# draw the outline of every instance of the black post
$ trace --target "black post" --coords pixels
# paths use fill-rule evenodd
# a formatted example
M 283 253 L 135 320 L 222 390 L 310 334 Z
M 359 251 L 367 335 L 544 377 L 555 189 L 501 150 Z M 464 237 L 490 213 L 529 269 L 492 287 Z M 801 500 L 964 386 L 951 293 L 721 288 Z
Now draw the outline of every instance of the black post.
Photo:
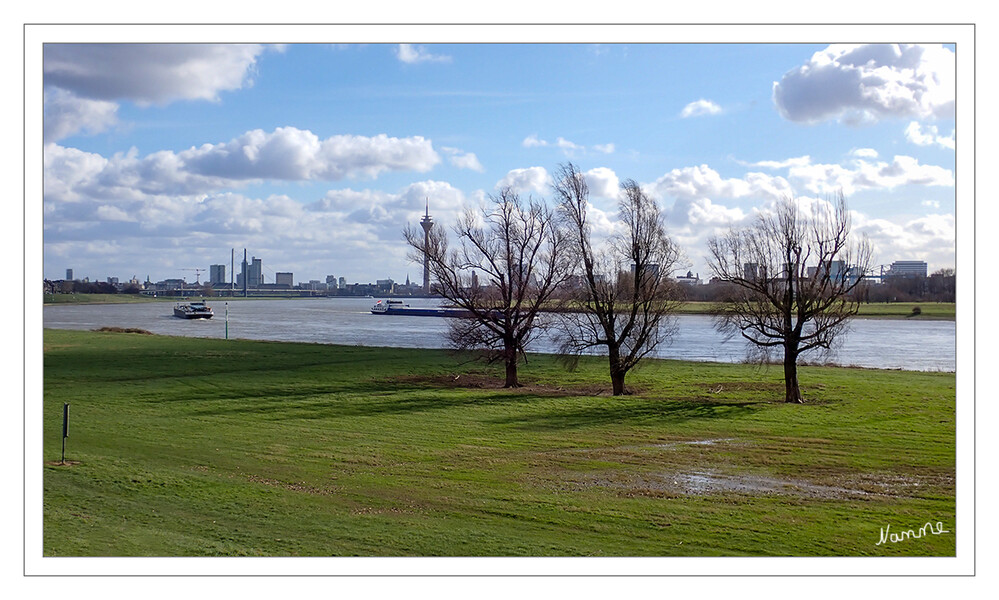
M 64 403 L 63 412 L 62 444 L 62 457 L 61 464 L 65 464 L 65 453 L 66 439 L 68 436 L 69 412 L 69 403 Z

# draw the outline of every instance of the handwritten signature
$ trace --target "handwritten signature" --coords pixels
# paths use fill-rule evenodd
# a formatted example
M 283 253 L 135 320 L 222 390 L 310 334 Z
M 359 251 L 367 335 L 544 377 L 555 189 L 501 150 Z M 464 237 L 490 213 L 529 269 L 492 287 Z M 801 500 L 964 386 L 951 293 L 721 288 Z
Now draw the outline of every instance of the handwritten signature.
M 880 540 L 875 544 L 879 546 L 890 542 L 896 543 L 912 539 L 917 539 L 932 534 L 934 536 L 950 532 L 944 529 L 942 522 L 928 522 L 917 530 L 910 529 L 892 533 L 890 530 L 890 525 L 880 529 Z

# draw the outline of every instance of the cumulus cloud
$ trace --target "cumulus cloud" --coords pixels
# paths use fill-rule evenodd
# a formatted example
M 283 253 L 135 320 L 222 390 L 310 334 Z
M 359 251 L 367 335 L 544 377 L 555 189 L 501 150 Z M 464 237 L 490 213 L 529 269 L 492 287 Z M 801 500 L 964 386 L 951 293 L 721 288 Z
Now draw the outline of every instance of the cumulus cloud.
M 427 51 L 425 47 L 409 44 L 399 44 L 396 49 L 396 55 L 399 60 L 408 64 L 413 64 L 425 62 L 437 62 L 446 63 L 451 62 L 452 58 L 447 55 L 436 55 Z
M 456 167 L 463 169 L 468 169 L 481 173 L 485 170 L 474 153 L 466 152 L 456 148 L 446 147 L 442 147 L 441 150 L 449 155 L 449 162 Z
M 620 191 L 620 180 L 614 171 L 605 167 L 598 167 L 585 172 L 583 175 L 588 188 L 592 196 L 614 199 L 618 198 Z
M 508 174 L 495 185 L 497 189 L 509 187 L 520 193 L 546 193 L 551 183 L 551 178 L 545 168 L 541 167 L 529 167 L 531 168 L 514 169 L 507 173 Z
M 43 138 L 46 142 L 59 140 L 80 133 L 92 135 L 104 131 L 117 123 L 117 113 L 118 107 L 116 103 L 103 100 L 94 100 L 79 98 L 65 90 L 54 88 L 44 92 Z
M 711 100 L 700 99 L 686 105 L 682 110 L 680 114 L 681 118 L 686 118 L 719 114 L 723 111 L 720 106 Z
M 252 66 L 267 47 L 260 45 L 226 44 L 46 44 L 43 53 L 44 84 L 69 91 L 78 97 L 103 100 L 129 100 L 142 104 L 164 103 L 182 99 L 217 100 L 220 92 L 240 89 L 251 82 Z
M 788 171 L 789 177 L 810 193 L 829 194 L 842 190 L 847 196 L 864 189 L 891 189 L 905 185 L 954 186 L 953 171 L 938 166 L 921 164 L 913 157 L 899 155 L 894 157 L 890 162 L 857 158 L 845 165 L 833 164 L 810 164 L 792 166 Z
M 928 126 L 924 128 L 919 122 L 912 121 L 907 127 L 905 131 L 905 135 L 907 140 L 912 143 L 921 146 L 937 145 L 951 150 L 955 149 L 955 132 L 952 130 L 949 136 L 940 136 L 937 126 Z
M 312 132 L 291 127 L 281 127 L 270 133 L 259 130 L 250 131 L 226 143 L 205 145 L 178 153 L 178 157 L 188 171 L 203 176 L 219 177 L 234 180 L 338 180 L 350 177 L 376 177 L 384 171 L 428 171 L 441 161 L 430 141 L 418 136 L 407 138 L 390 137 L 383 134 L 372 137 L 348 135 L 337 135 L 321 140 Z
M 954 113 L 955 56 L 953 51 L 938 45 L 873 44 L 869 45 L 834 45 L 814 54 L 806 64 L 785 74 L 781 80 L 773 84 L 773 100 L 782 117 L 795 122 L 814 123 L 829 119 L 838 119 L 851 124 L 871 122 L 886 118 L 951 118 Z
M 192 44 L 46 44 L 43 51 L 44 94 L 44 140 L 50 143 L 77 134 L 96 134 L 117 123 L 118 101 L 131 101 L 140 105 L 163 104 L 178 100 L 218 100 L 220 92 L 237 90 L 252 83 L 251 77 L 257 58 L 267 48 L 259 45 L 224 44 L 220 45 Z
M 685 200 L 712 198 L 738 199 L 750 196 L 776 198 L 789 194 L 791 190 L 789 183 L 783 178 L 770 176 L 762 173 L 749 173 L 745 177 L 724 179 L 717 171 L 705 165 L 674 169 L 661 177 L 649 186 L 654 193 L 660 196 L 670 196 Z
M 895 222 L 885 219 L 872 219 L 853 212 L 853 229 L 856 233 L 866 235 L 875 249 L 875 260 L 886 263 L 896 260 L 923 260 L 935 265 L 953 265 L 955 258 L 955 220 L 952 214 L 933 214 L 901 222 Z
M 842 190 L 847 196 L 864 189 L 891 189 L 905 185 L 954 186 L 954 176 L 951 170 L 934 165 L 920 164 L 918 160 L 912 157 L 901 155 L 894 156 L 891 161 L 877 160 L 879 155 L 874 149 L 860 148 L 850 151 L 848 160 L 843 164 L 816 163 L 808 155 L 789 159 L 741 164 L 772 169 L 787 170 L 788 176 L 800 189 L 819 194 L 829 194 Z M 714 178 L 714 174 L 706 173 L 699 180 L 709 181 Z M 686 180 L 698 180 L 694 175 L 686 174 Z M 739 184 L 734 182 L 737 190 Z M 683 178 L 673 177 L 678 180 Z
M 288 127 L 269 132 L 254 129 L 226 143 L 209 144 L 179 152 L 160 151 L 141 158 L 135 150 L 108 158 L 55 144 L 46 144 L 44 163 L 45 197 L 47 202 L 71 202 L 83 196 L 98 197 L 104 196 L 121 197 L 138 194 L 185 195 L 214 192 L 226 187 L 267 180 L 294 181 L 333 181 L 349 178 L 373 178 L 387 171 L 427 172 L 441 160 L 429 141 L 421 137 L 399 138 L 384 136 L 334 136 L 322 140 L 311 132 Z

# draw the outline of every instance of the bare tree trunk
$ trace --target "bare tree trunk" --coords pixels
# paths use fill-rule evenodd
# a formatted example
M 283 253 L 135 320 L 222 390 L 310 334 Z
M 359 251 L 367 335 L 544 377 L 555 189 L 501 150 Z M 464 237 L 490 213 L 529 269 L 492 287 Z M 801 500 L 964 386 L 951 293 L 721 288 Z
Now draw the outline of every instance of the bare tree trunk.
M 618 396 L 625 394 L 625 380 L 626 372 L 620 371 L 612 371 L 611 376 L 613 395 Z
M 792 348 L 790 344 L 785 345 L 784 366 L 785 392 L 785 401 L 788 403 L 795 403 L 802 404 L 803 402 L 799 387 L 797 373 L 797 355 L 796 348 Z
M 517 361 L 515 355 L 513 359 L 508 358 L 505 362 L 506 370 L 505 388 L 513 388 L 520 387 L 517 372 Z
M 616 346 L 612 344 L 608 348 L 610 372 L 612 387 L 612 392 L 614 396 L 619 396 L 624 394 L 624 384 L 627 371 L 621 368 L 620 349 Z

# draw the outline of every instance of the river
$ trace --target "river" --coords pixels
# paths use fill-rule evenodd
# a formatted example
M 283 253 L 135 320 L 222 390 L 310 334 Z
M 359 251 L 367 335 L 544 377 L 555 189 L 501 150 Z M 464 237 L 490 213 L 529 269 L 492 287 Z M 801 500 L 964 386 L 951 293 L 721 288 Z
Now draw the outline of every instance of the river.
M 209 320 L 182 320 L 173 316 L 171 302 L 155 302 L 128 304 L 48 305 L 43 309 L 43 324 L 46 328 L 87 330 L 108 326 L 144 329 L 159 334 L 216 338 L 234 338 L 372 346 L 419 348 L 439 348 L 444 346 L 445 318 L 373 315 L 369 311 L 373 298 L 334 298 L 210 300 L 216 318 Z M 849 366 L 926 371 L 956 371 L 956 330 L 954 321 L 855 318 L 840 347 L 831 357 L 803 355 L 803 359 Z M 715 329 L 713 317 L 705 315 L 679 315 L 677 333 L 670 344 L 660 347 L 655 357 L 696 361 L 741 362 L 747 355 L 747 344 L 740 338 L 729 338 Z M 552 352 L 552 343 L 540 340 L 529 351 Z M 439 301 L 431 299 L 413 299 L 408 302 L 414 306 L 436 306 Z

